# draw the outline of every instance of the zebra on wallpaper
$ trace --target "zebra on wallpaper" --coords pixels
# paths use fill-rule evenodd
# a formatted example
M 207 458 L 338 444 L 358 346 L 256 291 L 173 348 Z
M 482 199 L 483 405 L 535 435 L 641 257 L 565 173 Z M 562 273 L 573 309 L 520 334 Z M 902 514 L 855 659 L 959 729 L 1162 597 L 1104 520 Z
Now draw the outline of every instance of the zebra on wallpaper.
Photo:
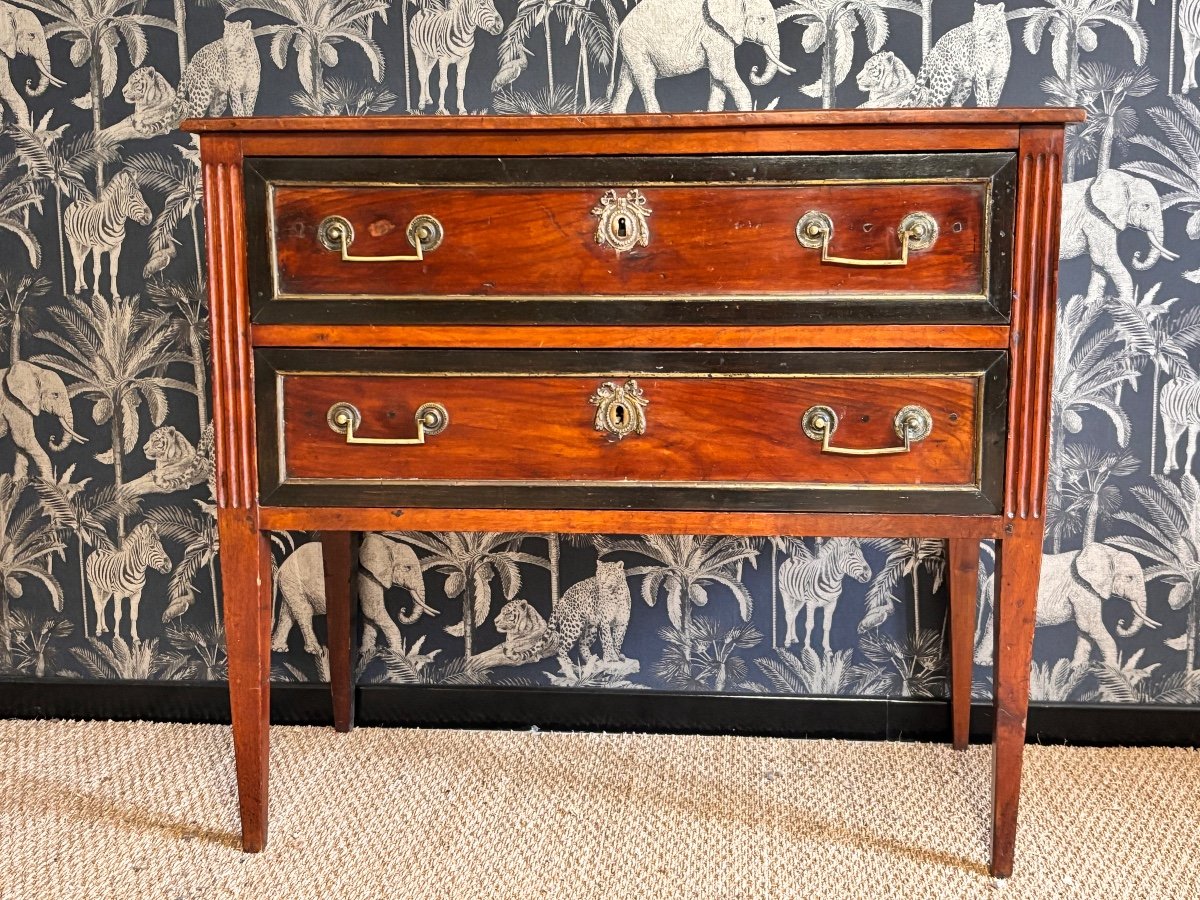
M 444 8 L 432 3 L 421 8 L 412 18 L 409 29 L 409 38 L 420 84 L 418 110 L 423 110 L 432 103 L 429 81 L 434 65 L 438 66 L 440 93 L 436 112 L 447 115 L 446 96 L 449 85 L 449 68 L 454 65 L 456 71 L 457 105 L 459 113 L 466 113 L 465 88 L 468 68 L 474 48 L 476 29 L 498 36 L 503 28 L 503 22 L 492 0 L 450 0 L 449 6 Z

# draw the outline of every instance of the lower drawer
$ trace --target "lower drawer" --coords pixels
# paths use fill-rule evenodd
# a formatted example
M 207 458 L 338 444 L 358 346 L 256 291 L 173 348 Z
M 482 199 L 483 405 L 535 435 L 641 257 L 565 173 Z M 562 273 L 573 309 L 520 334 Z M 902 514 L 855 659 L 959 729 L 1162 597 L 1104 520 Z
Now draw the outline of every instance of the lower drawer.
M 964 514 L 1000 511 L 1007 379 L 1006 355 L 999 351 L 507 351 L 259 349 L 257 353 L 260 501 L 265 505 L 394 506 L 818 511 L 829 507 L 847 511 L 909 512 L 918 497 L 926 511 Z

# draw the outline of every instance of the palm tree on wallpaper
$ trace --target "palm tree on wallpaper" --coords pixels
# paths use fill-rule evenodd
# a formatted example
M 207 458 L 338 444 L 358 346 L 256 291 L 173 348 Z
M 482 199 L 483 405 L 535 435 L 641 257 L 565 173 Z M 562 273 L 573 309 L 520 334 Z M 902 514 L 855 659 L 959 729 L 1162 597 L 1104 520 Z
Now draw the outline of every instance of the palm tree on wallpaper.
M 1073 168 L 1079 162 L 1096 160 L 1096 175 L 1110 168 L 1114 150 L 1123 150 L 1133 136 L 1141 131 L 1141 122 L 1130 100 L 1143 98 L 1158 88 L 1158 80 L 1145 65 L 1132 70 L 1122 69 L 1107 63 L 1089 62 L 1079 64 L 1079 100 L 1088 113 L 1087 121 L 1070 132 L 1070 161 Z M 1066 102 L 1066 84 L 1055 75 L 1042 84 L 1049 94 L 1058 94 Z
M 1194 240 L 1200 238 L 1200 106 L 1183 96 L 1170 96 L 1171 107 L 1151 107 L 1146 114 L 1157 127 L 1163 137 L 1142 133 L 1129 138 L 1131 143 L 1144 147 L 1159 156 L 1161 160 L 1133 160 L 1121 166 L 1124 170 L 1158 182 L 1171 190 L 1161 198 L 1164 210 L 1178 208 L 1190 214 L 1186 226 L 1187 236 Z
M 853 665 L 853 650 L 843 650 L 821 655 L 809 647 L 803 645 L 798 653 L 777 647 L 773 655 L 757 657 L 754 662 L 767 680 L 771 693 L 826 696 L 875 693 L 868 684 L 865 689 Z
M 183 550 L 183 555 L 172 571 L 169 586 L 168 605 L 161 618 L 164 622 L 177 618 L 187 611 L 195 599 L 196 588 L 193 583 L 201 571 L 207 571 L 208 586 L 212 596 L 214 629 L 222 628 L 219 601 L 219 592 L 216 571 L 216 555 L 219 550 L 219 537 L 216 519 L 202 509 L 199 513 L 181 506 L 167 506 L 151 509 L 145 517 L 155 525 L 162 540 L 177 542 Z
M 91 132 L 84 132 L 68 137 L 64 136 L 65 125 L 51 130 L 45 125 L 52 113 L 48 114 L 35 131 L 13 125 L 10 131 L 17 153 L 33 177 L 54 187 L 61 284 L 64 296 L 73 292 L 67 282 L 67 255 L 63 230 L 64 195 L 68 201 L 91 201 L 94 196 L 86 181 L 86 174 L 118 159 L 117 147 L 107 142 L 96 143 Z
M 752 649 L 762 643 L 764 635 L 748 622 L 727 625 L 707 616 L 695 616 L 689 631 L 671 624 L 658 632 L 665 645 L 662 655 L 655 668 L 659 677 L 667 683 L 680 688 L 695 690 L 713 689 L 718 692 L 724 691 L 729 684 L 740 688 L 748 676 L 748 667 L 740 652 Z
M 1120 491 L 1111 479 L 1135 474 L 1140 467 L 1140 461 L 1132 454 L 1124 450 L 1110 451 L 1091 444 L 1072 444 L 1062 447 L 1060 465 L 1062 481 L 1061 492 L 1071 506 L 1077 508 L 1081 516 L 1082 544 L 1086 546 L 1096 541 L 1096 529 L 1102 515 L 1107 519 L 1122 506 Z
M 1144 569 L 1147 582 L 1160 578 L 1172 586 L 1167 597 L 1170 609 L 1177 611 L 1187 606 L 1187 624 L 1181 649 L 1185 650 L 1185 669 L 1194 670 L 1200 642 L 1200 489 L 1194 476 L 1185 472 L 1178 486 L 1165 476 L 1154 476 L 1152 482 L 1130 486 L 1129 491 L 1142 510 L 1122 509 L 1115 512 L 1113 518 L 1134 527 L 1141 534 L 1123 534 L 1110 538 L 1108 543 L 1151 560 L 1153 565 Z
M 449 599 L 462 598 L 463 622 L 446 627 L 446 632 L 464 640 L 464 657 L 469 658 L 475 654 L 474 630 L 485 622 L 491 611 L 492 581 L 499 578 L 502 593 L 506 601 L 514 599 L 522 584 L 520 565 L 528 564 L 546 567 L 546 559 L 519 550 L 521 543 L 533 535 L 521 533 L 500 532 L 458 533 L 448 532 L 386 532 L 385 536 L 403 541 L 429 554 L 421 559 L 424 572 L 432 569 L 447 576 L 443 590 Z
M 934 0 L 879 0 L 879 5 L 887 9 L 892 9 L 912 14 L 918 16 L 921 21 L 921 43 L 922 51 L 921 60 L 923 61 L 928 54 L 933 44 L 932 30 Z
M 177 242 L 173 234 L 184 220 L 189 221 L 194 252 L 195 271 L 199 273 L 204 271 L 201 255 L 202 236 L 197 214 L 203 197 L 203 188 L 198 153 L 194 148 L 174 145 L 178 155 L 174 157 L 159 153 L 142 153 L 129 156 L 124 163 L 140 188 L 163 194 L 164 204 L 161 213 L 153 220 L 148 238 L 151 252 L 143 274 L 148 277 L 165 269 L 174 258 Z
M 210 424 L 207 408 L 207 355 L 205 349 L 209 340 L 208 300 L 205 280 L 201 274 L 186 281 L 177 281 L 166 279 L 146 282 L 146 295 L 163 313 L 176 348 L 186 348 L 193 374 L 193 393 L 197 401 L 199 425 L 202 433 Z M 205 271 L 201 267 L 197 272 Z
M 1133 383 L 1139 369 L 1122 348 L 1117 346 L 1123 342 L 1112 326 L 1101 323 L 1101 308 L 1089 308 L 1082 295 L 1073 295 L 1060 309 L 1055 332 L 1056 343 L 1052 395 L 1050 456 L 1051 460 L 1051 491 L 1056 488 L 1057 477 L 1053 461 L 1060 458 L 1065 432 L 1078 435 L 1084 428 L 1082 413 L 1090 411 L 1101 413 L 1113 424 L 1118 447 L 1128 447 L 1132 427 L 1128 415 L 1115 399 L 1118 388 L 1126 382 Z
M 1200 702 L 1200 670 L 1181 671 L 1170 673 L 1158 679 L 1153 678 L 1154 672 L 1159 666 L 1158 662 L 1144 667 L 1138 666 L 1145 649 L 1136 651 L 1122 666 L 1099 663 L 1091 671 L 1097 682 L 1097 691 L 1084 700 L 1123 703 L 1188 705 Z
M 1150 415 L 1151 419 L 1148 467 L 1152 473 L 1155 469 L 1159 412 L 1159 392 L 1164 371 L 1172 376 L 1188 378 L 1194 375 L 1188 352 L 1200 346 L 1200 307 L 1190 307 L 1177 316 L 1170 318 L 1171 307 L 1181 298 L 1158 299 L 1162 286 L 1161 281 L 1149 288 L 1141 298 L 1129 303 L 1113 303 L 1106 307 L 1116 333 L 1124 340 L 1126 356 L 1134 366 L 1149 363 L 1152 367 Z M 1121 385 L 1117 385 L 1114 397 L 1119 404 L 1121 396 Z
M 139 411 L 144 402 L 153 426 L 163 425 L 169 409 L 166 390 L 179 390 L 192 394 L 195 387 L 165 374 L 171 363 L 191 363 L 190 357 L 172 348 L 173 333 L 165 317 L 147 317 L 140 309 L 137 297 L 109 300 L 99 295 L 88 301 L 73 296 L 65 306 L 55 306 L 49 310 L 59 330 L 42 330 L 38 336 L 62 352 L 37 354 L 31 361 L 70 376 L 75 382 L 68 387 L 71 397 L 82 396 L 92 401 L 92 420 L 98 425 L 110 425 L 110 449 L 97 455 L 97 460 L 112 466 L 114 487 L 120 492 L 124 484 L 124 455 L 134 450 L 139 434 Z M 117 517 L 118 540 L 124 537 L 124 513 Z
M 0 270 L 0 328 L 8 329 L 8 366 L 21 360 L 21 339 L 23 332 L 36 327 L 38 319 L 38 302 L 30 303 L 31 299 L 43 297 L 49 292 L 51 282 L 44 276 Z
M 24 598 L 27 582 L 37 582 L 47 591 L 54 611 L 61 614 L 63 607 L 63 593 L 59 582 L 50 572 L 51 557 L 56 554 L 62 555 L 64 550 L 59 530 L 52 527 L 39 502 L 26 502 L 27 481 L 14 479 L 10 474 L 0 474 L 0 671 L 7 671 L 13 668 L 11 601 Z
M 799 0 L 779 8 L 776 15 L 779 23 L 794 19 L 804 27 L 802 42 L 803 49 L 809 53 L 822 50 L 821 81 L 800 89 L 804 93 L 812 97 L 821 96 L 823 109 L 835 106 L 835 91 L 848 75 L 852 65 L 854 54 L 854 34 L 861 21 L 867 48 L 872 53 L 879 51 L 886 40 L 889 31 L 887 18 L 881 0 Z
M 1061 99 L 1065 105 L 1074 106 L 1080 102 L 1082 84 L 1080 77 L 1080 53 L 1094 51 L 1098 45 L 1097 30 L 1108 24 L 1123 32 L 1132 48 L 1135 65 L 1144 65 L 1147 49 L 1147 40 L 1144 30 L 1130 14 L 1127 0 L 1045 0 L 1046 6 L 1013 10 L 1006 13 L 1008 20 L 1026 18 L 1023 34 L 1024 45 L 1032 55 L 1039 55 L 1045 35 L 1050 35 L 1051 61 L 1055 72 L 1062 83 Z M 1073 180 L 1073 174 L 1068 170 L 1067 180 Z
M 944 541 L 940 539 L 917 538 L 895 539 L 868 540 L 867 545 L 884 551 L 887 555 L 866 593 L 867 609 L 857 629 L 862 633 L 879 628 L 894 610 L 896 585 L 904 578 L 910 579 L 913 593 L 913 639 L 920 639 L 920 588 L 919 573 L 923 569 L 932 575 L 932 592 L 937 592 L 944 578 L 946 562 Z
M 736 566 L 741 561 L 757 558 L 759 551 L 746 538 L 706 535 L 650 535 L 632 539 L 596 538 L 597 552 L 602 555 L 618 552 L 630 553 L 650 560 L 650 564 L 626 569 L 627 577 L 643 576 L 640 596 L 650 606 L 654 606 L 660 595 L 664 597 L 666 609 L 672 625 L 685 635 L 696 636 L 692 624 L 692 608 L 708 605 L 710 588 L 721 588 L 735 600 L 741 620 L 749 623 L 753 609 L 753 599 L 748 589 L 736 576 Z
M 121 497 L 114 485 L 106 485 L 91 491 L 86 490 L 91 477 L 77 481 L 73 480 L 75 464 L 71 464 L 54 482 L 43 478 L 32 483 L 54 526 L 75 537 L 78 565 L 78 579 L 81 613 L 82 633 L 88 635 L 88 601 L 84 565 L 85 556 L 84 547 L 97 548 L 113 548 L 113 542 L 106 531 L 121 515 L 130 515 L 138 509 L 137 500 Z
M 554 67 L 554 38 L 552 32 L 552 21 L 557 20 L 564 30 L 563 42 L 564 47 L 577 37 L 580 45 L 576 79 L 583 89 L 583 111 L 592 108 L 591 69 L 594 64 L 606 76 L 611 65 L 614 39 L 619 22 L 611 0 L 521 0 L 514 17 L 503 33 L 498 53 L 499 69 L 491 84 L 494 93 L 510 85 L 524 72 L 533 53 L 528 46 L 535 33 L 540 27 L 544 41 L 547 76 L 545 101 L 534 106 L 562 107 L 570 92 L 570 107 L 577 107 L 578 99 L 570 89 L 556 83 Z M 517 98 L 524 96 L 537 100 L 537 96 L 522 92 L 512 94 Z M 599 6 L 600 14 L 593 9 L 593 5 Z
M 21 166 L 19 158 L 16 154 L 2 154 L 0 158 L 0 231 L 6 231 L 16 236 L 24 246 L 31 268 L 38 269 L 41 263 L 41 247 L 38 237 L 29 226 L 29 214 L 32 209 L 40 213 L 42 209 L 42 198 L 36 187 L 37 179 Z
M 58 657 L 56 644 L 71 636 L 74 630 L 73 622 L 62 616 L 38 617 L 24 610 L 16 610 L 13 615 L 12 627 L 14 667 L 18 672 L 31 672 L 36 678 L 42 678 L 53 668 Z
M 338 44 L 349 43 L 357 46 L 366 57 L 374 80 L 378 83 L 383 81 L 385 59 L 379 46 L 368 34 L 367 25 L 376 15 L 384 22 L 390 3 L 386 0 L 234 0 L 226 8 L 227 14 L 243 11 L 259 11 L 268 13 L 284 21 L 255 28 L 255 35 L 271 34 L 270 57 L 280 70 L 287 68 L 289 54 L 294 47 L 297 57 L 297 70 L 302 87 L 311 96 L 313 108 L 324 110 L 323 66 L 335 67 L 340 59 Z
M 177 652 L 159 652 L 159 638 L 128 642 L 121 636 L 114 634 L 109 645 L 99 638 L 89 637 L 85 647 L 71 647 L 71 653 L 82 667 L 83 674 L 99 680 L 127 680 L 134 681 L 157 680 L 165 681 L 191 679 L 195 673 L 194 664 L 184 655 Z
M 118 50 L 124 44 L 131 67 L 135 69 L 143 65 L 148 51 L 146 28 L 153 27 L 176 33 L 178 27 L 174 21 L 144 13 L 145 0 L 21 0 L 21 4 L 51 18 L 45 29 L 47 38 L 61 36 L 70 43 L 70 62 L 77 67 L 88 65 L 90 86 L 88 95 L 75 101 L 79 106 L 91 109 L 93 144 L 101 144 L 103 100 L 111 95 L 117 84 L 119 61 Z M 105 160 L 98 155 L 95 160 L 96 195 L 103 189 Z
M 171 646 L 195 658 L 201 668 L 197 674 L 201 679 L 211 681 L 227 680 L 228 674 L 228 666 L 224 628 L 215 626 L 203 628 L 173 623 L 167 626 L 165 632 L 166 637 Z

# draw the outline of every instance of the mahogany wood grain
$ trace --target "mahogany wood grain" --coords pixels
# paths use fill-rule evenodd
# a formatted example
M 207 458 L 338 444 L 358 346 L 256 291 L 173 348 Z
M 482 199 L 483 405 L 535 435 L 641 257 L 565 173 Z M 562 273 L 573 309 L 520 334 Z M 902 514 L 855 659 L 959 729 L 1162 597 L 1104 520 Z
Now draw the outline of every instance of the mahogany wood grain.
M 674 349 L 734 348 L 739 349 L 791 349 L 855 347 L 865 349 L 1001 349 L 1009 347 L 1008 327 L 988 325 L 932 325 L 758 326 L 727 327 L 713 326 L 498 326 L 256 325 L 251 328 L 252 344 L 263 347 L 341 347 L 534 348 L 623 349 L 638 345 Z
M 256 528 L 256 496 L 255 421 L 249 336 L 245 323 L 250 315 L 247 290 L 241 156 L 238 141 L 218 134 L 207 141 L 203 158 L 212 338 L 217 517 L 223 554 L 222 575 L 230 694 L 243 849 L 248 852 L 262 851 L 267 840 L 268 804 L 270 636 L 272 613 L 271 557 L 267 536 Z
M 189 118 L 181 124 L 182 131 L 247 135 L 275 132 L 345 135 L 402 132 L 466 133 L 475 132 L 548 132 L 556 135 L 570 131 L 601 132 L 601 141 L 624 130 L 649 131 L 662 136 L 678 131 L 699 129 L 721 134 L 724 141 L 746 130 L 835 128 L 855 125 L 868 127 L 881 136 L 889 133 L 904 134 L 924 128 L 969 132 L 975 127 L 1002 125 L 1016 126 L 1051 125 L 1085 121 L 1083 109 L 1062 107 L 997 107 L 987 108 L 839 109 L 778 110 L 765 112 L 658 114 L 554 115 L 521 117 L 479 116 L 446 118 L 402 116 L 259 117 L 247 118 Z M 836 139 L 827 147 L 841 149 Z
M 973 666 L 974 638 L 978 587 L 980 548 L 979 540 L 954 537 L 949 540 L 949 596 L 952 728 L 953 746 L 961 750 L 968 746 Z
M 355 597 L 357 537 L 353 532 L 323 532 L 321 539 L 326 609 L 328 662 L 335 731 L 346 732 L 352 730 L 354 718 L 354 700 L 353 659 L 354 653 L 353 626 Z
M 1019 154 L 1019 192 L 1014 255 L 1014 298 L 1010 336 L 1011 379 L 1009 412 L 1005 510 L 1010 518 L 1042 517 L 1048 473 L 1050 399 L 1057 297 L 1057 265 L 1060 228 L 1062 134 L 1055 128 L 1024 129 Z
M 1007 150 L 1016 148 L 1021 129 L 1005 125 L 958 128 L 933 128 L 900 131 L 864 125 L 804 127 L 738 131 L 718 126 L 677 131 L 628 130 L 611 133 L 599 147 L 596 133 L 586 130 L 555 133 L 513 131 L 353 133 L 260 132 L 241 136 L 241 146 L 247 157 L 318 156 L 489 156 L 502 152 L 510 156 L 533 156 L 592 157 L 600 153 L 628 155 L 685 154 L 710 154 L 718 144 L 722 153 L 754 154 L 796 152 L 819 152 L 835 149 L 841 152 L 927 152 Z
M 279 185 L 274 191 L 275 261 L 279 296 L 528 297 L 781 296 L 981 296 L 985 293 L 984 258 L 988 181 L 941 184 L 886 183 L 771 185 L 641 185 L 650 208 L 648 245 L 620 254 L 594 239 L 598 220 L 592 213 L 605 189 L 594 186 L 507 186 L 413 187 Z M 939 224 L 940 234 L 932 248 L 910 252 L 904 267 L 863 267 L 821 262 L 821 250 L 802 247 L 795 236 L 798 219 L 810 209 L 826 213 L 834 223 L 830 254 L 868 260 L 894 260 L 901 254 L 898 226 L 907 214 L 923 210 Z M 444 226 L 444 241 L 421 262 L 346 262 L 317 241 L 319 224 L 331 214 L 347 218 L 355 232 L 351 253 L 367 257 L 412 254 L 405 232 L 412 217 L 431 214 Z
M 617 441 L 595 428 L 596 408 L 588 400 L 609 376 L 390 376 L 373 375 L 283 375 L 283 461 L 287 479 L 400 479 L 408 481 L 504 481 L 523 482 L 637 481 L 657 483 L 724 482 L 751 485 L 794 481 L 827 484 L 970 486 L 978 481 L 980 376 L 821 377 L 637 378 L 647 402 L 647 431 Z M 933 432 L 906 452 L 875 457 L 828 454 L 800 428 L 805 411 L 818 403 L 830 406 L 841 420 L 832 440 L 835 446 L 866 449 L 899 447 L 893 419 L 902 407 L 915 403 L 932 414 Z M 449 427 L 420 446 L 347 445 L 345 436 L 330 429 L 326 416 L 335 403 L 352 402 L 363 416 L 358 438 L 413 438 L 415 410 L 427 401 L 441 403 L 449 413 Z
M 1026 733 L 1033 634 L 1042 557 L 1044 522 L 1041 517 L 1015 520 L 1012 524 L 1012 533 L 996 544 L 996 594 L 994 604 L 994 671 L 993 796 L 991 874 L 996 877 L 1007 877 L 1012 873 L 1017 830 L 1023 754 Z
M 588 534 L 623 533 L 652 534 L 721 534 L 751 536 L 774 535 L 868 537 L 958 537 L 995 538 L 1003 535 L 1004 521 L 1000 516 L 961 516 L 914 514 L 890 515 L 822 513 L 785 513 L 630 510 L 420 508 L 354 507 L 279 507 L 261 507 L 258 511 L 259 527 L 264 530 L 427 531 L 508 531 L 538 533 L 554 532 Z
M 268 826 L 269 708 L 272 610 L 271 560 L 268 536 L 257 529 L 253 510 L 218 507 L 218 524 L 223 554 L 222 573 L 230 698 L 243 849 L 247 852 L 258 852 L 265 848 Z

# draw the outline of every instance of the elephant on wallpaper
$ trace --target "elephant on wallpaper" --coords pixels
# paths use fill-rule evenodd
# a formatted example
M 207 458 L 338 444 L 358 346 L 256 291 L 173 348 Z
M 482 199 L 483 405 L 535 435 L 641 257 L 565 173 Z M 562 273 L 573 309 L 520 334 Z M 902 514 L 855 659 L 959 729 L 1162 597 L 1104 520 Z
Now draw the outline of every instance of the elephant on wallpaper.
M 51 85 L 58 87 L 65 83 L 51 75 L 50 59 L 45 31 L 40 21 L 32 11 L 14 6 L 0 0 L 0 46 L 5 58 L 0 59 L 0 98 L 11 110 L 17 124 L 26 128 L 31 128 L 31 119 L 27 104 L 12 81 L 9 64 L 18 54 L 29 56 L 36 64 L 41 77 L 36 85 L 27 81 L 24 88 L 29 96 L 39 96 Z
M 1116 634 L 1123 638 L 1135 635 L 1145 625 L 1156 629 L 1160 624 L 1147 617 L 1145 576 L 1140 563 L 1132 554 L 1098 543 L 1091 543 L 1081 550 L 1044 556 L 1035 623 L 1039 626 L 1057 625 L 1073 621 L 1079 630 L 1072 665 L 1087 666 L 1093 644 L 1105 664 L 1118 665 L 1117 647 L 1102 618 L 1102 607 L 1105 601 L 1115 596 L 1130 603 L 1132 617 L 1117 623 Z
M 768 62 L 761 74 L 756 66 L 750 73 L 750 81 L 757 86 L 768 84 L 778 72 L 793 74 L 795 70 L 779 60 L 779 35 L 775 10 L 769 0 L 644 0 L 632 8 L 617 30 L 614 46 L 612 80 L 610 84 L 611 112 L 626 112 L 634 87 L 638 89 L 647 112 L 661 112 L 655 93 L 656 79 L 684 75 L 707 68 L 710 80 L 709 111 L 724 110 L 727 95 L 739 111 L 751 110 L 751 96 L 735 67 L 735 49 L 747 39 L 762 46 Z
M 56 453 L 65 449 L 73 439 L 83 444 L 87 440 L 74 431 L 73 414 L 65 384 L 57 373 L 26 361 L 19 361 L 6 369 L 0 369 L 0 438 L 10 434 L 17 451 L 13 476 L 19 479 L 27 478 L 30 460 L 34 463 L 37 476 L 52 480 L 53 472 L 49 456 L 37 438 L 35 424 L 37 417 L 44 414 L 56 417 L 62 432 L 61 438 L 50 442 L 49 449 Z
M 1156 264 L 1160 258 L 1172 261 L 1179 257 L 1163 246 L 1163 226 L 1162 205 L 1156 190 L 1149 181 L 1115 169 L 1107 169 L 1096 177 L 1065 184 L 1063 190 L 1060 259 L 1067 260 L 1086 254 L 1091 260 L 1092 274 L 1085 297 L 1089 306 L 1103 303 L 1107 282 L 1113 283 L 1116 303 L 1133 303 L 1133 284 L 1131 275 L 1118 254 L 1118 234 L 1131 226 L 1146 232 L 1150 248 L 1144 259 L 1135 253 L 1132 263 L 1135 269 L 1144 271 Z
M 359 606 L 364 620 L 363 652 L 370 652 L 375 646 L 376 629 L 384 633 L 390 647 L 399 650 L 402 640 L 397 626 L 388 613 L 385 603 L 385 591 L 394 586 L 403 587 L 414 601 L 411 613 L 400 612 L 398 622 L 402 625 L 411 625 L 424 613 L 437 616 L 437 611 L 425 605 L 424 579 L 420 562 L 410 546 L 373 534 L 365 534 L 362 539 L 359 560 Z M 293 624 L 298 625 L 303 636 L 305 651 L 319 658 L 322 650 L 312 628 L 312 616 L 326 614 L 323 561 L 320 542 L 310 542 L 299 547 L 279 566 L 277 582 L 281 603 L 272 641 L 272 650 L 287 651 L 288 640 Z

